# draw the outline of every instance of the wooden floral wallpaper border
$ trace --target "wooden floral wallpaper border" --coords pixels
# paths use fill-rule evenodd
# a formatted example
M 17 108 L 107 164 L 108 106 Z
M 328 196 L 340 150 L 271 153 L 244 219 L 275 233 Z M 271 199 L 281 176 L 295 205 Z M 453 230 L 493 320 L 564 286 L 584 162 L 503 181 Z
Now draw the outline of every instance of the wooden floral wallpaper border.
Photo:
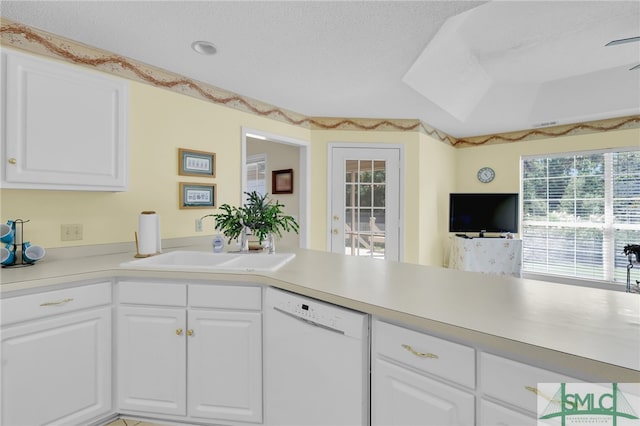
M 163 88 L 249 113 L 254 114 L 294 125 L 316 130 L 400 131 L 420 132 L 456 147 L 464 147 L 513 142 L 634 128 L 640 128 L 640 115 L 515 132 L 465 138 L 455 138 L 416 119 L 382 119 L 309 117 L 253 99 L 127 58 L 43 31 L 32 28 L 9 20 L 5 18 L 0 18 L 0 42 L 4 45 L 49 57 L 96 69 L 125 78 Z

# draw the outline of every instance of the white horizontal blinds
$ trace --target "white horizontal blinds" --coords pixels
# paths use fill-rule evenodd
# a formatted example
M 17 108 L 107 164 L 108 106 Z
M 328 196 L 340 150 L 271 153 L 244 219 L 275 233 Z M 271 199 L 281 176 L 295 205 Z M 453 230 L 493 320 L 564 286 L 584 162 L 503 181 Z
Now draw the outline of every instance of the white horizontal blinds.
M 613 192 L 613 209 L 614 249 L 616 254 L 615 263 L 615 281 L 626 282 L 626 267 L 628 263 L 627 258 L 621 255 L 624 246 L 628 244 L 640 244 L 640 151 L 634 151 L 620 152 L 612 154 L 612 167 L 613 177 L 612 182 Z
M 640 158 L 638 150 L 614 153 L 595 152 L 591 153 L 578 153 L 560 156 L 525 158 L 522 165 L 523 203 L 523 267 L 526 272 L 550 274 L 609 281 L 626 281 L 626 265 L 622 250 L 623 245 L 640 241 L 639 205 L 640 201 Z
M 251 192 L 255 191 L 261 195 L 265 195 L 267 191 L 266 184 L 266 155 L 255 155 L 247 158 L 246 171 L 247 169 L 247 192 Z

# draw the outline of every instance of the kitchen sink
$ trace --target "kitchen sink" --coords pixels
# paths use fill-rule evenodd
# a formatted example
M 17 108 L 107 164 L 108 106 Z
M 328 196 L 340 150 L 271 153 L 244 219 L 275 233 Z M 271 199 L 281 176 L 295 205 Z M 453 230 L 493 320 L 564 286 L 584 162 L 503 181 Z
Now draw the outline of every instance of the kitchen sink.
M 275 271 L 295 257 L 295 253 L 277 253 L 273 254 L 261 253 L 216 253 L 197 251 L 173 251 L 145 258 L 122 263 L 120 267 L 131 269 L 166 269 L 196 271 L 263 271 L 267 272 Z

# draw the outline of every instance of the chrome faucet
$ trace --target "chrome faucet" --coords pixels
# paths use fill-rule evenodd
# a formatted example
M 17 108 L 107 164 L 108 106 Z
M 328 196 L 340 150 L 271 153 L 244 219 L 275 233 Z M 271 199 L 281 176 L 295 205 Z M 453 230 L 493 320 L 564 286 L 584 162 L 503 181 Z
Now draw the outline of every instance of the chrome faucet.
M 251 229 L 247 226 L 243 226 L 243 228 L 240 234 L 240 252 L 243 253 L 248 253 L 249 251 L 249 243 L 248 245 L 249 240 L 248 236 L 251 235 Z

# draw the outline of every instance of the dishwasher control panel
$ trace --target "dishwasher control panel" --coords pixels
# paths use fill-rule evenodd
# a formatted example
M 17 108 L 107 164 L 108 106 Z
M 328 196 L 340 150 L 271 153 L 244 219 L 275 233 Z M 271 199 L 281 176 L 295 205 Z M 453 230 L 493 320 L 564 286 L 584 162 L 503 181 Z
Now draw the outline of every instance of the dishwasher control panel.
M 267 292 L 267 306 L 271 305 L 276 310 L 305 321 L 349 335 L 360 335 L 365 325 L 366 314 L 339 307 L 328 303 L 311 299 L 294 294 L 270 288 Z

